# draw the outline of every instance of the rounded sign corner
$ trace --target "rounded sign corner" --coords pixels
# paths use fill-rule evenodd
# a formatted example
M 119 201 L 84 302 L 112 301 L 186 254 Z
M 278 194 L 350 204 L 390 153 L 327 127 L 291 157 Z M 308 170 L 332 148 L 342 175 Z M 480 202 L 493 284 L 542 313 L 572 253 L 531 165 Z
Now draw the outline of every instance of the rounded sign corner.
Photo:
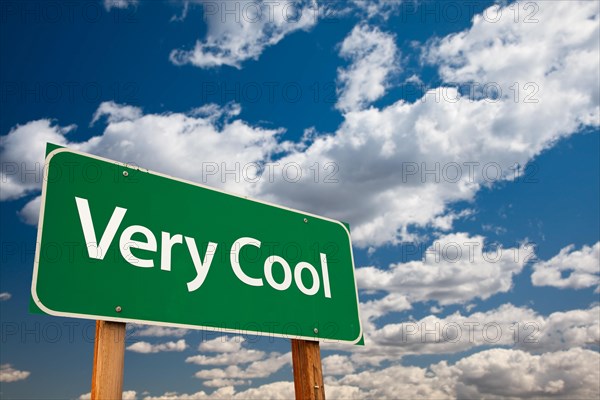
M 37 283 L 35 280 L 34 283 L 31 288 L 31 296 L 36 306 L 45 313 L 49 315 L 56 316 L 61 316 L 65 315 L 62 312 L 53 310 L 49 308 L 45 305 L 42 302 L 37 293 Z
M 51 151 L 46 155 L 45 160 L 46 164 L 49 163 L 52 158 L 58 154 L 64 152 L 68 152 L 73 153 L 75 152 L 71 149 L 64 147 L 60 147 Z
M 337 220 L 330 220 L 341 226 L 347 235 L 350 246 L 352 245 L 351 234 L 349 230 L 346 225 L 342 222 Z
M 362 341 L 363 341 L 364 336 L 362 327 L 362 323 L 360 323 L 359 330 L 359 332 L 358 337 L 349 343 L 353 345 L 357 345 Z

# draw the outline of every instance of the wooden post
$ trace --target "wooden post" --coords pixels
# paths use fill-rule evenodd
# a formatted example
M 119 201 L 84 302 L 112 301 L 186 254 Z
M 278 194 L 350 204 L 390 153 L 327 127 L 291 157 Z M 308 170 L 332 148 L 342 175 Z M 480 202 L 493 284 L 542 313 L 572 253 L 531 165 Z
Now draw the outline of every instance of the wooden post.
M 91 400 L 120 400 L 122 397 L 122 390 L 124 363 L 125 341 L 125 334 L 126 324 L 119 322 L 102 321 L 98 320 L 96 323 L 96 331 L 94 353 L 94 360 L 92 377 Z
M 325 395 L 322 372 L 319 342 L 291 339 L 295 393 L 296 400 L 325 400 Z

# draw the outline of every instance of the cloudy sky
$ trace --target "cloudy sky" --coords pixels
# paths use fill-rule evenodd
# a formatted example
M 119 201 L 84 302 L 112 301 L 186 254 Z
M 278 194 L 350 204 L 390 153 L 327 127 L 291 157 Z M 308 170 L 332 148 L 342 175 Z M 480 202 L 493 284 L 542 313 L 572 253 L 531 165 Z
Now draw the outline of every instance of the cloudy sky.
M 0 308 L 1 312 L 0 393 L 1 398 L 88 398 L 90 389 L 94 322 L 28 314 L 45 144 L 50 142 L 204 184 L 348 222 L 351 226 L 365 347 L 321 344 L 327 398 L 597 398 L 600 394 L 599 138 L 600 6 L 596 1 L 383 1 L 191 1 L 86 0 L 78 2 L 1 1 L 0 97 L 1 219 Z M 159 327 L 128 326 L 124 389 L 126 399 L 289 398 L 293 396 L 290 347 L 288 340 Z

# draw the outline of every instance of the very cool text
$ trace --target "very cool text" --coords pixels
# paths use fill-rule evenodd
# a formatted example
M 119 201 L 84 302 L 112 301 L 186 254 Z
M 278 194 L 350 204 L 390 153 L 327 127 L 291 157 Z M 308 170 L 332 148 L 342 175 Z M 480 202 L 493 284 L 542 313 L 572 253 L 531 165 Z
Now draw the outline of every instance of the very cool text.
M 319 292 L 321 280 L 316 268 L 308 262 L 300 262 L 295 265 L 292 279 L 292 270 L 286 260 L 279 256 L 273 255 L 266 258 L 264 265 L 264 275 L 267 282 L 272 288 L 281 291 L 287 290 L 291 286 L 292 280 L 300 291 L 306 295 L 311 296 Z M 208 243 L 204 256 L 201 258 L 194 238 L 162 231 L 161 235 L 160 258 L 160 270 L 171 271 L 171 252 L 174 245 L 182 245 L 184 240 L 196 272 L 196 277 L 186 284 L 189 293 L 200 288 L 208 275 L 218 244 L 212 242 Z M 93 224 L 88 200 L 83 198 L 75 197 L 80 222 L 90 258 L 103 260 L 128 210 L 116 206 L 98 244 L 96 230 Z M 141 249 L 150 252 L 158 252 L 157 237 L 146 227 L 139 225 L 131 225 L 123 230 L 120 237 L 119 246 L 122 257 L 133 266 L 144 268 L 154 268 L 154 260 L 138 258 L 132 254 L 131 248 Z M 263 286 L 264 282 L 262 278 L 251 277 L 245 273 L 240 262 L 239 254 L 242 248 L 247 245 L 261 248 L 260 240 L 248 237 L 241 237 L 233 243 L 230 253 L 230 261 L 233 272 L 240 281 L 251 286 Z M 326 254 L 320 253 L 321 272 L 325 298 L 331 298 L 331 293 Z M 280 265 L 285 275 L 281 282 L 277 282 L 273 276 L 273 267 L 275 263 Z M 312 285 L 308 288 L 302 280 L 302 273 L 306 269 L 312 277 Z M 134 234 L 142 234 L 146 240 L 142 241 L 132 239 Z

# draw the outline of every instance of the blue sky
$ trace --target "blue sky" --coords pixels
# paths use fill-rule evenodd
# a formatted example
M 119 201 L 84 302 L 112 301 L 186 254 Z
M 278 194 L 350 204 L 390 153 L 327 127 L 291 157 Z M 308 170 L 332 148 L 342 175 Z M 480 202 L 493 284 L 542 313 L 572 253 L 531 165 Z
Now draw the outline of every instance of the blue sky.
M 533 397 L 598 398 L 600 328 L 599 195 L 599 3 L 583 1 L 496 2 L 409 1 L 292 2 L 148 1 L 106 1 L 78 2 L 1 1 L 0 114 L 1 200 L 0 308 L 1 312 L 0 393 L 1 398 L 86 398 L 90 386 L 94 322 L 29 314 L 28 309 L 45 142 L 52 142 L 171 175 L 351 223 L 365 341 L 365 347 L 321 345 L 327 398 L 528 398 Z M 124 398 L 290 398 L 293 392 L 288 340 L 149 327 L 129 326 L 124 385 Z M 223 169 L 251 164 L 272 165 L 275 176 L 252 182 L 241 174 L 222 176 Z M 303 172 L 298 180 L 286 176 L 289 164 Z M 209 165 L 219 167 L 217 175 L 206 174 Z M 458 325 L 462 336 L 451 336 Z

